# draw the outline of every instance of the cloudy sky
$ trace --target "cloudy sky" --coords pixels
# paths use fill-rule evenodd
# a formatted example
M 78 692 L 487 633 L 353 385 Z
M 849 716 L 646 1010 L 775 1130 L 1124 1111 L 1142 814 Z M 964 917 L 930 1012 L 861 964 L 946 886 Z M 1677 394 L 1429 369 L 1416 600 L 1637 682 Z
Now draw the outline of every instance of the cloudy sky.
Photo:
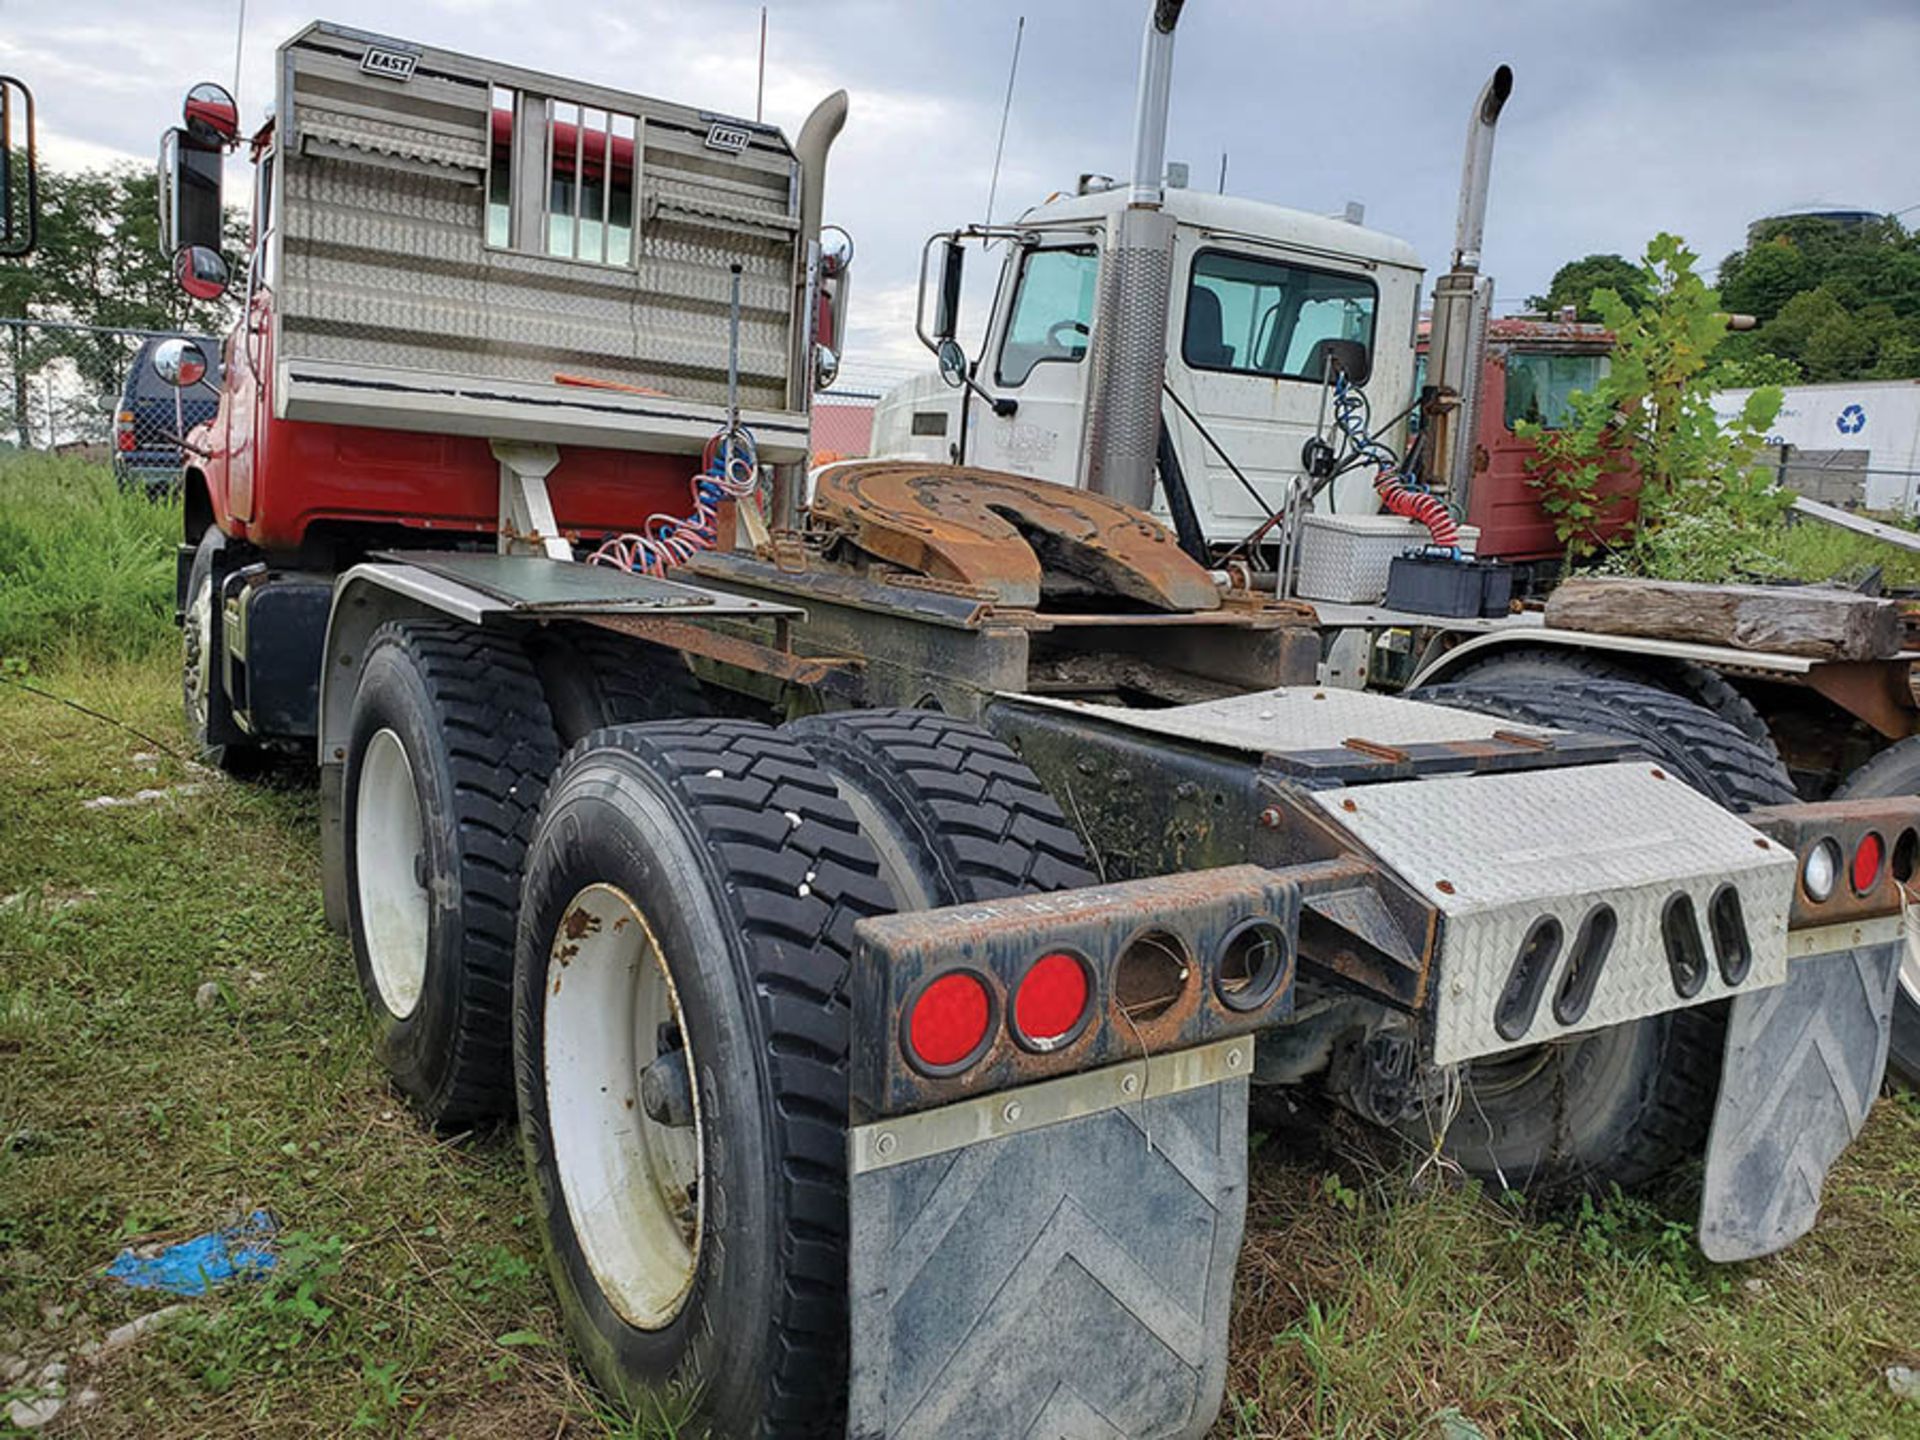
M 1169 158 L 1190 162 L 1195 185 L 1213 185 L 1224 150 L 1231 192 L 1326 213 L 1361 200 L 1369 224 L 1410 238 L 1434 271 L 1447 261 L 1467 107 L 1496 62 L 1514 66 L 1517 88 L 1502 120 L 1485 253 L 1499 295 L 1510 302 L 1542 289 L 1559 262 L 1599 250 L 1634 254 L 1657 229 L 1677 230 L 1712 262 L 1739 243 L 1750 218 L 1811 202 L 1894 210 L 1920 206 L 1920 0 L 1343 0 L 1190 0 L 1177 43 Z M 1127 163 L 1142 0 L 770 0 L 766 115 L 793 133 L 814 102 L 837 86 L 851 92 L 851 115 L 830 167 L 826 217 L 848 227 L 858 242 L 848 380 L 887 379 L 923 362 L 909 331 L 919 245 L 929 230 L 983 217 L 1017 17 L 1027 17 L 996 208 L 1002 218 L 1090 171 L 1120 174 Z M 725 0 L 249 0 L 241 78 L 242 113 L 253 123 L 269 98 L 272 47 L 314 16 L 718 110 L 752 114 L 760 4 Z M 193 79 L 233 80 L 237 0 L 0 0 L 0 66 L 36 88 L 48 158 L 62 167 L 147 158 Z

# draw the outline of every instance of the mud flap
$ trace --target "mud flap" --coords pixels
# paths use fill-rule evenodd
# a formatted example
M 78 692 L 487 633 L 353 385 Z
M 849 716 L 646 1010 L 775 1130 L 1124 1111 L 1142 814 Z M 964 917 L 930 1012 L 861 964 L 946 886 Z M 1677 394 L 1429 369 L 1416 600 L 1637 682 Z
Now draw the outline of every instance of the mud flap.
M 1731 1003 L 1719 1098 L 1709 1136 L 1699 1230 L 1702 1251 L 1713 1261 L 1753 1259 L 1784 1248 L 1813 1228 L 1828 1168 L 1859 1132 L 1881 1085 L 1888 1052 L 1892 1007 L 1903 949 L 1894 943 L 1796 960 L 1785 985 L 1737 996 Z
M 856 1440 L 933 1437 L 943 1440 L 1108 1440 L 1203 1436 L 1217 1415 L 1224 1390 L 1232 1280 L 1243 1231 L 1246 1191 L 1246 1114 L 1252 1041 L 1241 1039 L 1072 1076 L 856 1128 L 851 1138 L 851 1363 L 848 1434 Z

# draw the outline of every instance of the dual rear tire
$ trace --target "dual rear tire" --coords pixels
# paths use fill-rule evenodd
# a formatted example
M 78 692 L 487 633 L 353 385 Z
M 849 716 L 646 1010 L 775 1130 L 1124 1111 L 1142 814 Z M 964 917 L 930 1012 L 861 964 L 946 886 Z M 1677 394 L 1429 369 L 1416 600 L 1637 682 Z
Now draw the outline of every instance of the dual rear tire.
M 701 1434 L 749 1436 L 837 1434 L 845 1404 L 849 980 L 854 924 L 863 916 L 1091 881 L 1078 840 L 1017 756 L 979 729 L 929 712 L 866 712 L 808 720 L 779 731 L 742 721 L 639 725 L 599 731 L 573 750 L 554 779 L 529 853 L 514 986 L 515 1064 L 522 1137 L 552 1274 L 569 1329 L 597 1382 L 626 1405 Z M 657 1019 L 663 994 L 673 998 L 671 1024 Z
M 545 787 L 564 747 L 600 725 L 704 712 L 699 688 L 679 657 L 587 625 L 509 632 L 439 620 L 416 619 L 386 624 L 369 641 L 349 723 L 343 799 L 349 926 L 362 990 L 376 1025 L 375 1051 L 395 1084 L 427 1119 L 445 1130 L 465 1129 L 512 1112 L 510 979 L 525 851 Z

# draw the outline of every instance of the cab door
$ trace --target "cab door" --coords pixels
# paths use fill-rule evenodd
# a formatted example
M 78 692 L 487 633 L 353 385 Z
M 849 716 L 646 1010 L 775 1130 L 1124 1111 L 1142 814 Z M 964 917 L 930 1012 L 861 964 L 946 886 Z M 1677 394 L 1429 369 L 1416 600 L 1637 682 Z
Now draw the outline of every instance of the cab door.
M 266 448 L 270 432 L 272 346 L 272 249 L 277 243 L 274 221 L 277 157 L 271 150 L 261 158 L 256 170 L 253 236 L 243 308 L 227 354 L 229 503 L 233 516 L 246 522 L 256 515 L 255 479 L 267 466 Z
M 1011 259 L 1012 285 L 1004 284 L 976 378 L 993 397 L 1013 400 L 1017 408 L 1012 416 L 1001 416 L 976 396 L 967 402 L 965 462 L 1071 486 L 1079 483 L 1092 330 L 1100 262 L 1099 236 L 1092 232 L 1050 232 L 1037 244 L 1025 247 Z

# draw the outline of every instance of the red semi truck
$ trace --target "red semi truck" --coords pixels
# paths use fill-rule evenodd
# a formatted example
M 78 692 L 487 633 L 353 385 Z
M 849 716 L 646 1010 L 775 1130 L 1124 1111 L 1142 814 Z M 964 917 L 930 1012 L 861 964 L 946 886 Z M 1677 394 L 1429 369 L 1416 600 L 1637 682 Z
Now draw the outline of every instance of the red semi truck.
M 826 159 L 847 101 L 829 96 L 790 142 L 774 127 L 328 24 L 311 25 L 280 47 L 275 119 L 255 136 L 255 230 L 214 421 L 187 437 L 183 697 L 196 739 L 231 769 L 272 746 L 318 763 L 327 916 L 349 936 L 381 1063 L 427 1121 L 452 1128 L 515 1112 L 551 1276 L 580 1358 L 611 1395 L 718 1436 L 1203 1436 L 1222 1402 L 1234 1268 L 1244 1227 L 1249 1089 L 1304 1085 L 1487 1178 L 1547 1191 L 1644 1182 L 1704 1157 L 1701 1245 L 1720 1259 L 1775 1251 L 1815 1223 L 1822 1176 L 1857 1130 L 1883 1075 L 1904 883 L 1920 861 L 1920 800 L 1797 805 L 1765 748 L 1685 698 L 1631 682 L 1456 684 L 1410 699 L 1323 689 L 1313 612 L 1211 573 L 1129 497 L 1150 493 L 1175 236 L 1160 179 L 1177 0 L 1149 8 L 1129 199 L 1075 243 L 1100 300 L 1085 337 L 1101 409 L 1087 489 L 919 460 L 829 466 L 800 504 L 810 408 L 846 257 L 821 237 Z M 220 155 L 241 133 L 231 99 L 203 85 L 162 152 L 163 226 L 183 286 L 219 292 Z M 154 365 L 180 385 L 204 381 L 207 356 L 180 339 Z

